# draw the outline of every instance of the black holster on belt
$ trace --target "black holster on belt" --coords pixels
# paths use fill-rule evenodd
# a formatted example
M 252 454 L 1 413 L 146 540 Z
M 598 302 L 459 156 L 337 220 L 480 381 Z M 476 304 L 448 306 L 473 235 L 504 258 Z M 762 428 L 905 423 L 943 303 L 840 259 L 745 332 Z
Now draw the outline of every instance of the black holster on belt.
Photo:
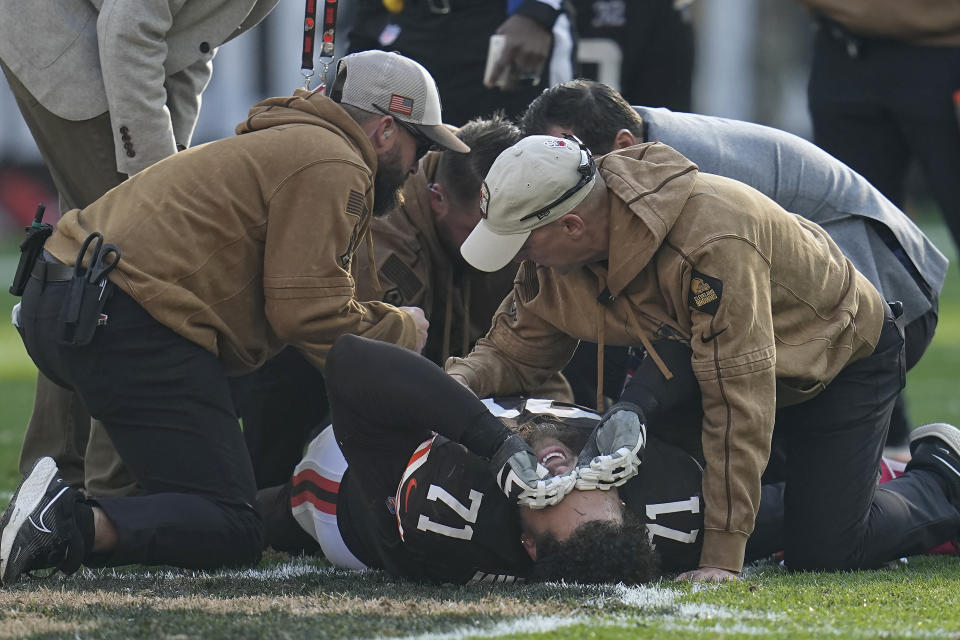
M 120 261 L 120 252 L 115 246 L 102 244 L 103 236 L 95 231 L 84 242 L 77 257 L 68 293 L 60 312 L 61 332 L 59 339 L 60 344 L 68 346 L 86 346 L 93 340 L 96 329 L 107 324 L 108 316 L 103 313 L 104 308 L 113 293 L 115 285 L 105 276 Z M 87 269 L 83 267 L 83 260 L 92 242 L 93 250 Z M 108 246 L 113 255 L 113 261 L 107 264 L 103 262 Z
M 113 293 L 114 285 L 108 279 L 99 284 L 89 282 L 86 277 L 76 277 L 70 281 L 70 289 L 64 305 L 61 310 L 61 331 L 59 343 L 69 346 L 84 346 L 92 342 L 97 327 L 107 324 L 107 317 L 103 312 L 104 306 Z
M 48 224 L 41 224 L 46 205 L 40 204 L 37 208 L 33 223 L 25 228 L 26 238 L 20 245 L 21 254 L 12 284 L 9 290 L 11 294 L 18 297 L 22 295 L 46 240 L 53 233 L 53 226 Z

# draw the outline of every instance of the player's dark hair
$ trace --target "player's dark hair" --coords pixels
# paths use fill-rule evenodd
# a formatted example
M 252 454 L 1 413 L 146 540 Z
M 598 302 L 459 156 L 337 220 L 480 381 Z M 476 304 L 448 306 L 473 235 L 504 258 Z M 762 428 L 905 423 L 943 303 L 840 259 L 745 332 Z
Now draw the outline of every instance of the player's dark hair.
M 629 584 L 640 584 L 652 581 L 660 576 L 658 555 L 650 542 L 645 524 L 634 513 L 624 510 L 622 525 L 606 520 L 590 521 L 580 526 L 565 541 L 560 542 L 550 533 L 536 537 L 537 557 L 529 581 L 563 581 L 587 584 L 622 583 Z
M 471 150 L 468 155 L 449 151 L 443 152 L 437 168 L 436 178 L 459 203 L 468 203 L 479 198 L 481 184 L 493 162 L 502 151 L 519 141 L 522 136 L 518 127 L 503 115 L 501 111 L 488 118 L 474 119 L 462 126 L 456 134 L 459 139 L 469 146 Z
M 612 151 L 617 131 L 627 128 L 639 141 L 643 139 L 643 120 L 618 92 L 608 85 L 593 80 L 577 79 L 548 88 L 530 104 L 519 123 L 524 135 L 545 134 L 551 126 L 560 126 L 571 130 L 596 155 L 603 155 Z

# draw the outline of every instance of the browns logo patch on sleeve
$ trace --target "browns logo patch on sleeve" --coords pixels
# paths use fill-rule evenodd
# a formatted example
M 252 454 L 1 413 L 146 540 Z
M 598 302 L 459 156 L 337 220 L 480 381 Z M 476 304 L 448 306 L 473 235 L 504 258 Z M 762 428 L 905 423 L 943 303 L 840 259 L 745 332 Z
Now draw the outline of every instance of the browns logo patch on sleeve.
M 690 286 L 688 301 L 690 308 L 715 316 L 718 309 L 722 295 L 723 285 L 722 280 L 704 274 L 693 270 Z

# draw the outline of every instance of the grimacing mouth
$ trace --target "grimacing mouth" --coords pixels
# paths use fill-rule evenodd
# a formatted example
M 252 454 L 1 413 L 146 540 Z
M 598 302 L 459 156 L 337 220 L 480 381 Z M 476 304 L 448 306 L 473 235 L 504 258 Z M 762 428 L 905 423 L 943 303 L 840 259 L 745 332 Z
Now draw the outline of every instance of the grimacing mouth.
M 577 456 L 567 447 L 561 443 L 555 441 L 551 442 L 544 442 L 538 447 L 534 449 L 540 463 L 550 471 L 551 475 L 559 475 L 572 469 L 576 466 Z

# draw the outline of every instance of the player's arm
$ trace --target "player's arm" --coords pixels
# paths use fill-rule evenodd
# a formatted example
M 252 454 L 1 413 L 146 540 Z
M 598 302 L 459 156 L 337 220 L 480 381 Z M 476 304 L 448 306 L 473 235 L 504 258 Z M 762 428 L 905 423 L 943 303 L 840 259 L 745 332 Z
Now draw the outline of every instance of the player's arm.
M 352 436 L 370 440 L 371 445 L 397 434 L 408 433 L 421 440 L 435 432 L 464 445 L 478 455 L 489 458 L 510 433 L 502 422 L 487 411 L 486 407 L 469 391 L 454 382 L 430 361 L 412 352 L 381 341 L 370 340 L 353 335 L 345 335 L 336 340 L 328 355 L 325 373 L 329 393 L 339 400 L 338 405 L 348 407 L 362 419 L 363 431 Z
M 542 507 L 557 502 L 573 488 L 574 478 L 548 478 L 529 446 L 489 412 L 476 396 L 446 375 L 441 369 L 425 358 L 396 346 L 351 335 L 344 335 L 337 340 L 329 352 L 325 372 L 338 442 L 342 439 L 352 439 L 351 446 L 385 447 L 387 442 L 402 439 L 423 441 L 433 431 L 462 444 L 474 453 L 488 460 L 500 486 L 509 497 L 527 506 Z M 348 430 L 340 418 L 340 413 L 349 413 L 352 428 Z

